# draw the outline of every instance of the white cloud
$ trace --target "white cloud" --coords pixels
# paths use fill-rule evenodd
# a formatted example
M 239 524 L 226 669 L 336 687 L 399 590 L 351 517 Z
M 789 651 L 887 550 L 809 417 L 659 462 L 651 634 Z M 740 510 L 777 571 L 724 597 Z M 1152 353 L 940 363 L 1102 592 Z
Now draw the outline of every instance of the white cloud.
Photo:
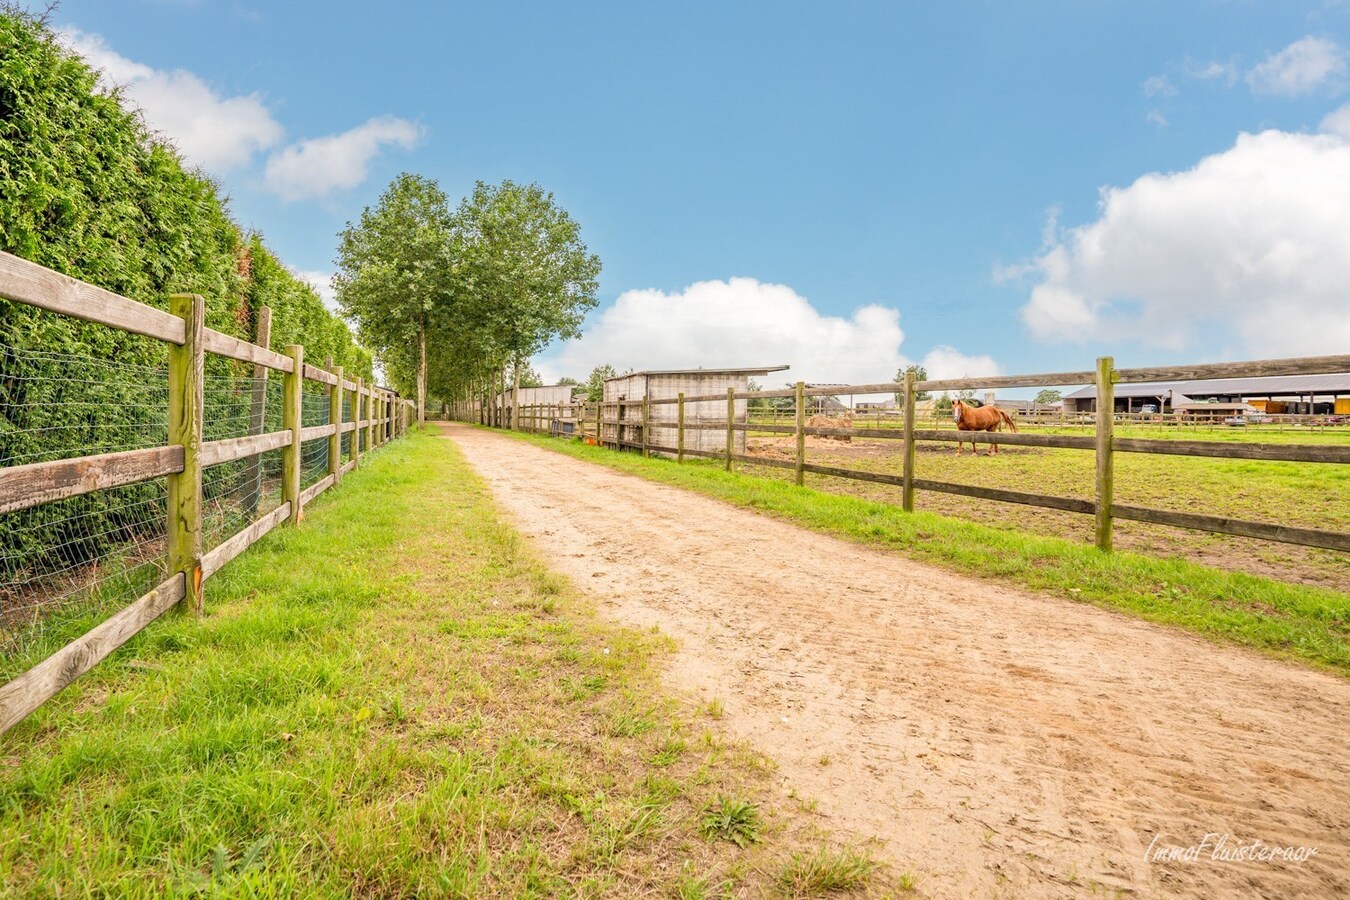
M 1337 135 L 1350 141 L 1350 103 L 1329 114 L 1323 118 L 1320 124 L 1320 130 L 1327 133 Z
M 1067 232 L 1033 262 L 1038 281 L 1021 313 L 1034 336 L 1051 341 L 1130 340 L 1213 355 L 1229 345 L 1254 358 L 1343 352 L 1350 344 L 1350 306 L 1345 299 L 1345 285 L 1350 283 L 1350 202 L 1350 112 L 1343 109 L 1327 117 L 1324 134 L 1275 132 L 1240 135 L 1232 148 L 1201 160 L 1195 167 L 1178 173 L 1145 175 L 1127 187 L 1103 189 L 1098 220 Z
M 294 274 L 301 280 L 307 283 L 318 293 L 324 304 L 330 311 L 337 312 L 337 307 L 335 291 L 332 284 L 333 273 L 325 271 L 311 270 L 295 270 Z
M 354 188 L 366 179 L 371 162 L 386 143 L 408 148 L 415 146 L 421 136 L 421 128 L 414 123 L 399 118 L 386 116 L 372 119 L 344 133 L 305 140 L 287 147 L 271 156 L 266 165 L 266 183 L 271 190 L 288 200 L 325 196 L 336 191 Z
M 1222 80 L 1227 86 L 1232 87 L 1238 80 L 1240 73 L 1237 64 L 1233 62 L 1222 63 L 1215 61 L 1200 63 L 1187 57 L 1183 65 L 1183 73 L 1190 78 L 1208 81 Z
M 993 358 L 987 355 L 966 355 L 951 347 L 943 345 L 934 348 L 923 357 L 922 364 L 930 380 L 939 380 L 988 376 L 1000 374 L 1001 368 Z
M 1143 92 L 1146 97 L 1169 97 L 1177 95 L 1177 89 L 1165 75 L 1156 75 L 1150 77 L 1143 82 L 1142 87 Z
M 768 387 L 795 380 L 824 383 L 872 383 L 889 381 L 898 369 L 912 362 L 899 351 L 904 338 L 897 309 L 876 305 L 861 306 L 848 317 L 825 315 L 787 285 L 760 282 L 750 277 L 698 282 L 674 294 L 652 289 L 626 291 L 578 340 L 566 343 L 536 364 L 548 376 L 570 375 L 583 379 L 595 366 L 608 363 L 619 369 L 646 369 L 791 365 L 790 371 L 763 379 Z M 982 371 L 997 367 L 986 357 L 962 357 L 957 351 L 944 347 L 934 351 L 924 362 L 942 371 Z
M 1311 93 L 1324 86 L 1339 88 L 1347 72 L 1346 52 L 1336 43 L 1327 39 L 1308 36 L 1297 41 L 1253 67 L 1247 74 L 1247 81 L 1254 93 L 1288 96 L 1292 97 Z
M 101 36 L 67 28 L 57 34 L 61 42 L 101 72 L 104 88 L 122 87 L 125 97 L 141 109 L 149 126 L 170 140 L 190 163 L 212 171 L 224 171 L 246 164 L 255 153 L 279 144 L 284 132 L 257 94 L 222 98 L 197 76 L 186 70 L 162 71 L 130 60 L 111 50 Z

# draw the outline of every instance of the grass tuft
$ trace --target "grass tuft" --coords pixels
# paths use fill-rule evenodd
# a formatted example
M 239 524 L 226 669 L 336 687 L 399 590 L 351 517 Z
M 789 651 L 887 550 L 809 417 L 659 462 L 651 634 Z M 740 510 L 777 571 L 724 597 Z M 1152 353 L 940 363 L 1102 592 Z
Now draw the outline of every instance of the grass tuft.
M 716 801 L 705 809 L 701 823 L 702 831 L 707 838 L 727 840 L 742 848 L 759 841 L 761 826 L 760 815 L 755 805 L 749 802 L 720 795 Z
M 793 854 L 782 868 L 779 877 L 779 885 L 785 896 L 797 898 L 824 896 L 835 893 L 855 891 L 866 887 L 879 866 L 869 856 L 856 850 L 822 848 L 814 852 Z

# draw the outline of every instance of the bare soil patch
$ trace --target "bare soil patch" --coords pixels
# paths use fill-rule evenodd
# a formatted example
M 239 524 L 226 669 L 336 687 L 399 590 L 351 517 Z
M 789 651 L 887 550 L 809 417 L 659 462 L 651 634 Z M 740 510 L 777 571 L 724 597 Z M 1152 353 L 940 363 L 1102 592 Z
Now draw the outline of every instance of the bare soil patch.
M 629 624 L 660 627 L 682 644 L 668 675 L 674 686 L 725 706 L 724 727 L 771 753 L 780 766 L 784 790 L 815 799 L 832 829 L 879 837 L 896 866 L 919 873 L 921 893 L 940 897 L 1125 895 L 1152 897 L 1325 897 L 1350 895 L 1350 682 L 1105 611 L 962 576 L 818 534 L 684 491 L 601 468 L 481 430 L 449 425 L 445 434 L 458 444 L 520 530 L 609 613 Z M 1316 847 L 1307 861 L 1222 862 L 1212 859 L 1212 846 L 1193 861 L 1149 862 L 1150 843 L 1186 847 L 1203 842 L 1227 835 L 1228 844 Z

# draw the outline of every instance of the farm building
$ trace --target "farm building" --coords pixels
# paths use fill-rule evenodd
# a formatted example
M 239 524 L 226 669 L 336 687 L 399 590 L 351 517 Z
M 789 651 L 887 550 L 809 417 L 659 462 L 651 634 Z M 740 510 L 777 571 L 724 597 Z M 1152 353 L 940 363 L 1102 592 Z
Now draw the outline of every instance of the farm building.
M 788 365 L 744 368 L 671 370 L 634 372 L 605 380 L 603 400 L 606 404 L 650 398 L 654 400 L 676 399 L 681 392 L 690 397 L 723 394 L 731 387 L 738 392 L 747 391 L 749 378 L 787 370 Z M 618 407 L 619 421 L 615 422 L 615 410 L 612 406 L 605 409 L 601 438 L 603 443 L 611 445 L 617 443 L 642 444 L 642 409 L 632 406 Z M 678 408 L 676 404 L 661 404 L 650 408 L 652 422 L 647 437 L 648 446 L 674 448 L 678 443 L 677 428 Z M 707 423 L 726 423 L 726 400 L 717 400 L 685 404 L 686 424 Z M 726 450 L 725 431 L 689 428 L 685 433 L 685 449 L 710 452 Z M 747 400 L 735 400 L 734 416 L 737 422 L 746 423 Z M 736 453 L 744 453 L 745 432 L 735 432 Z
M 523 415 L 527 426 L 536 420 L 539 428 L 545 428 L 550 420 L 557 420 L 570 423 L 574 419 L 571 407 L 574 385 L 553 385 L 551 386 L 521 387 L 519 391 L 519 403 L 523 410 Z M 496 398 L 498 403 L 502 404 L 509 417 L 512 404 L 513 392 L 509 389 Z M 538 406 L 558 407 L 554 410 L 530 409 Z M 568 431 L 571 427 L 560 429 Z
M 1309 415 L 1350 414 L 1350 374 L 1321 374 L 1317 375 L 1280 376 L 1228 379 L 1211 379 L 1140 384 L 1119 384 L 1115 386 L 1115 411 L 1126 413 L 1146 411 L 1194 414 L 1200 406 L 1202 411 L 1213 410 L 1218 403 L 1232 409 L 1248 406 L 1274 414 Z M 1088 386 L 1064 396 L 1065 413 L 1093 413 L 1096 408 L 1096 386 Z

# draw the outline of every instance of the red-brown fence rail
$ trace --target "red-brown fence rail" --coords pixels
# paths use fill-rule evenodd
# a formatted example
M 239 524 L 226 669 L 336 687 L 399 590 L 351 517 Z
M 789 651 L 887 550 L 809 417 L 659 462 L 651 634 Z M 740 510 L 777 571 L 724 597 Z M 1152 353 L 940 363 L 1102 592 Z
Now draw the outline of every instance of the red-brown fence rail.
M 167 479 L 167 579 L 25 673 L 0 686 L 0 734 L 8 730 L 170 608 L 177 606 L 199 615 L 203 610 L 203 582 L 284 520 L 299 523 L 304 506 L 357 465 L 363 448 L 371 450 L 404 433 L 409 423 L 409 404 L 394 392 L 345 378 L 341 366 L 329 371 L 305 363 L 303 345 L 289 345 L 283 353 L 204 327 L 204 299 L 195 295 L 174 295 L 166 312 L 98 288 L 5 253 L 0 253 L 0 297 L 164 342 L 168 345 L 168 443 L 161 446 L 0 468 L 0 515 L 97 491 L 163 478 Z M 281 430 L 203 442 L 205 359 L 207 353 L 254 365 L 255 380 L 264 385 L 269 371 L 279 372 L 283 380 Z M 273 449 L 281 452 L 281 505 L 203 553 L 203 471 L 236 460 L 255 459 Z M 328 398 L 327 424 L 302 427 L 302 403 L 305 381 L 321 384 Z M 306 441 L 326 441 L 327 474 L 302 490 L 302 448 Z M 263 310 L 259 330 L 265 335 L 270 311 Z M 343 435 L 348 435 L 349 454 L 341 452 Z

